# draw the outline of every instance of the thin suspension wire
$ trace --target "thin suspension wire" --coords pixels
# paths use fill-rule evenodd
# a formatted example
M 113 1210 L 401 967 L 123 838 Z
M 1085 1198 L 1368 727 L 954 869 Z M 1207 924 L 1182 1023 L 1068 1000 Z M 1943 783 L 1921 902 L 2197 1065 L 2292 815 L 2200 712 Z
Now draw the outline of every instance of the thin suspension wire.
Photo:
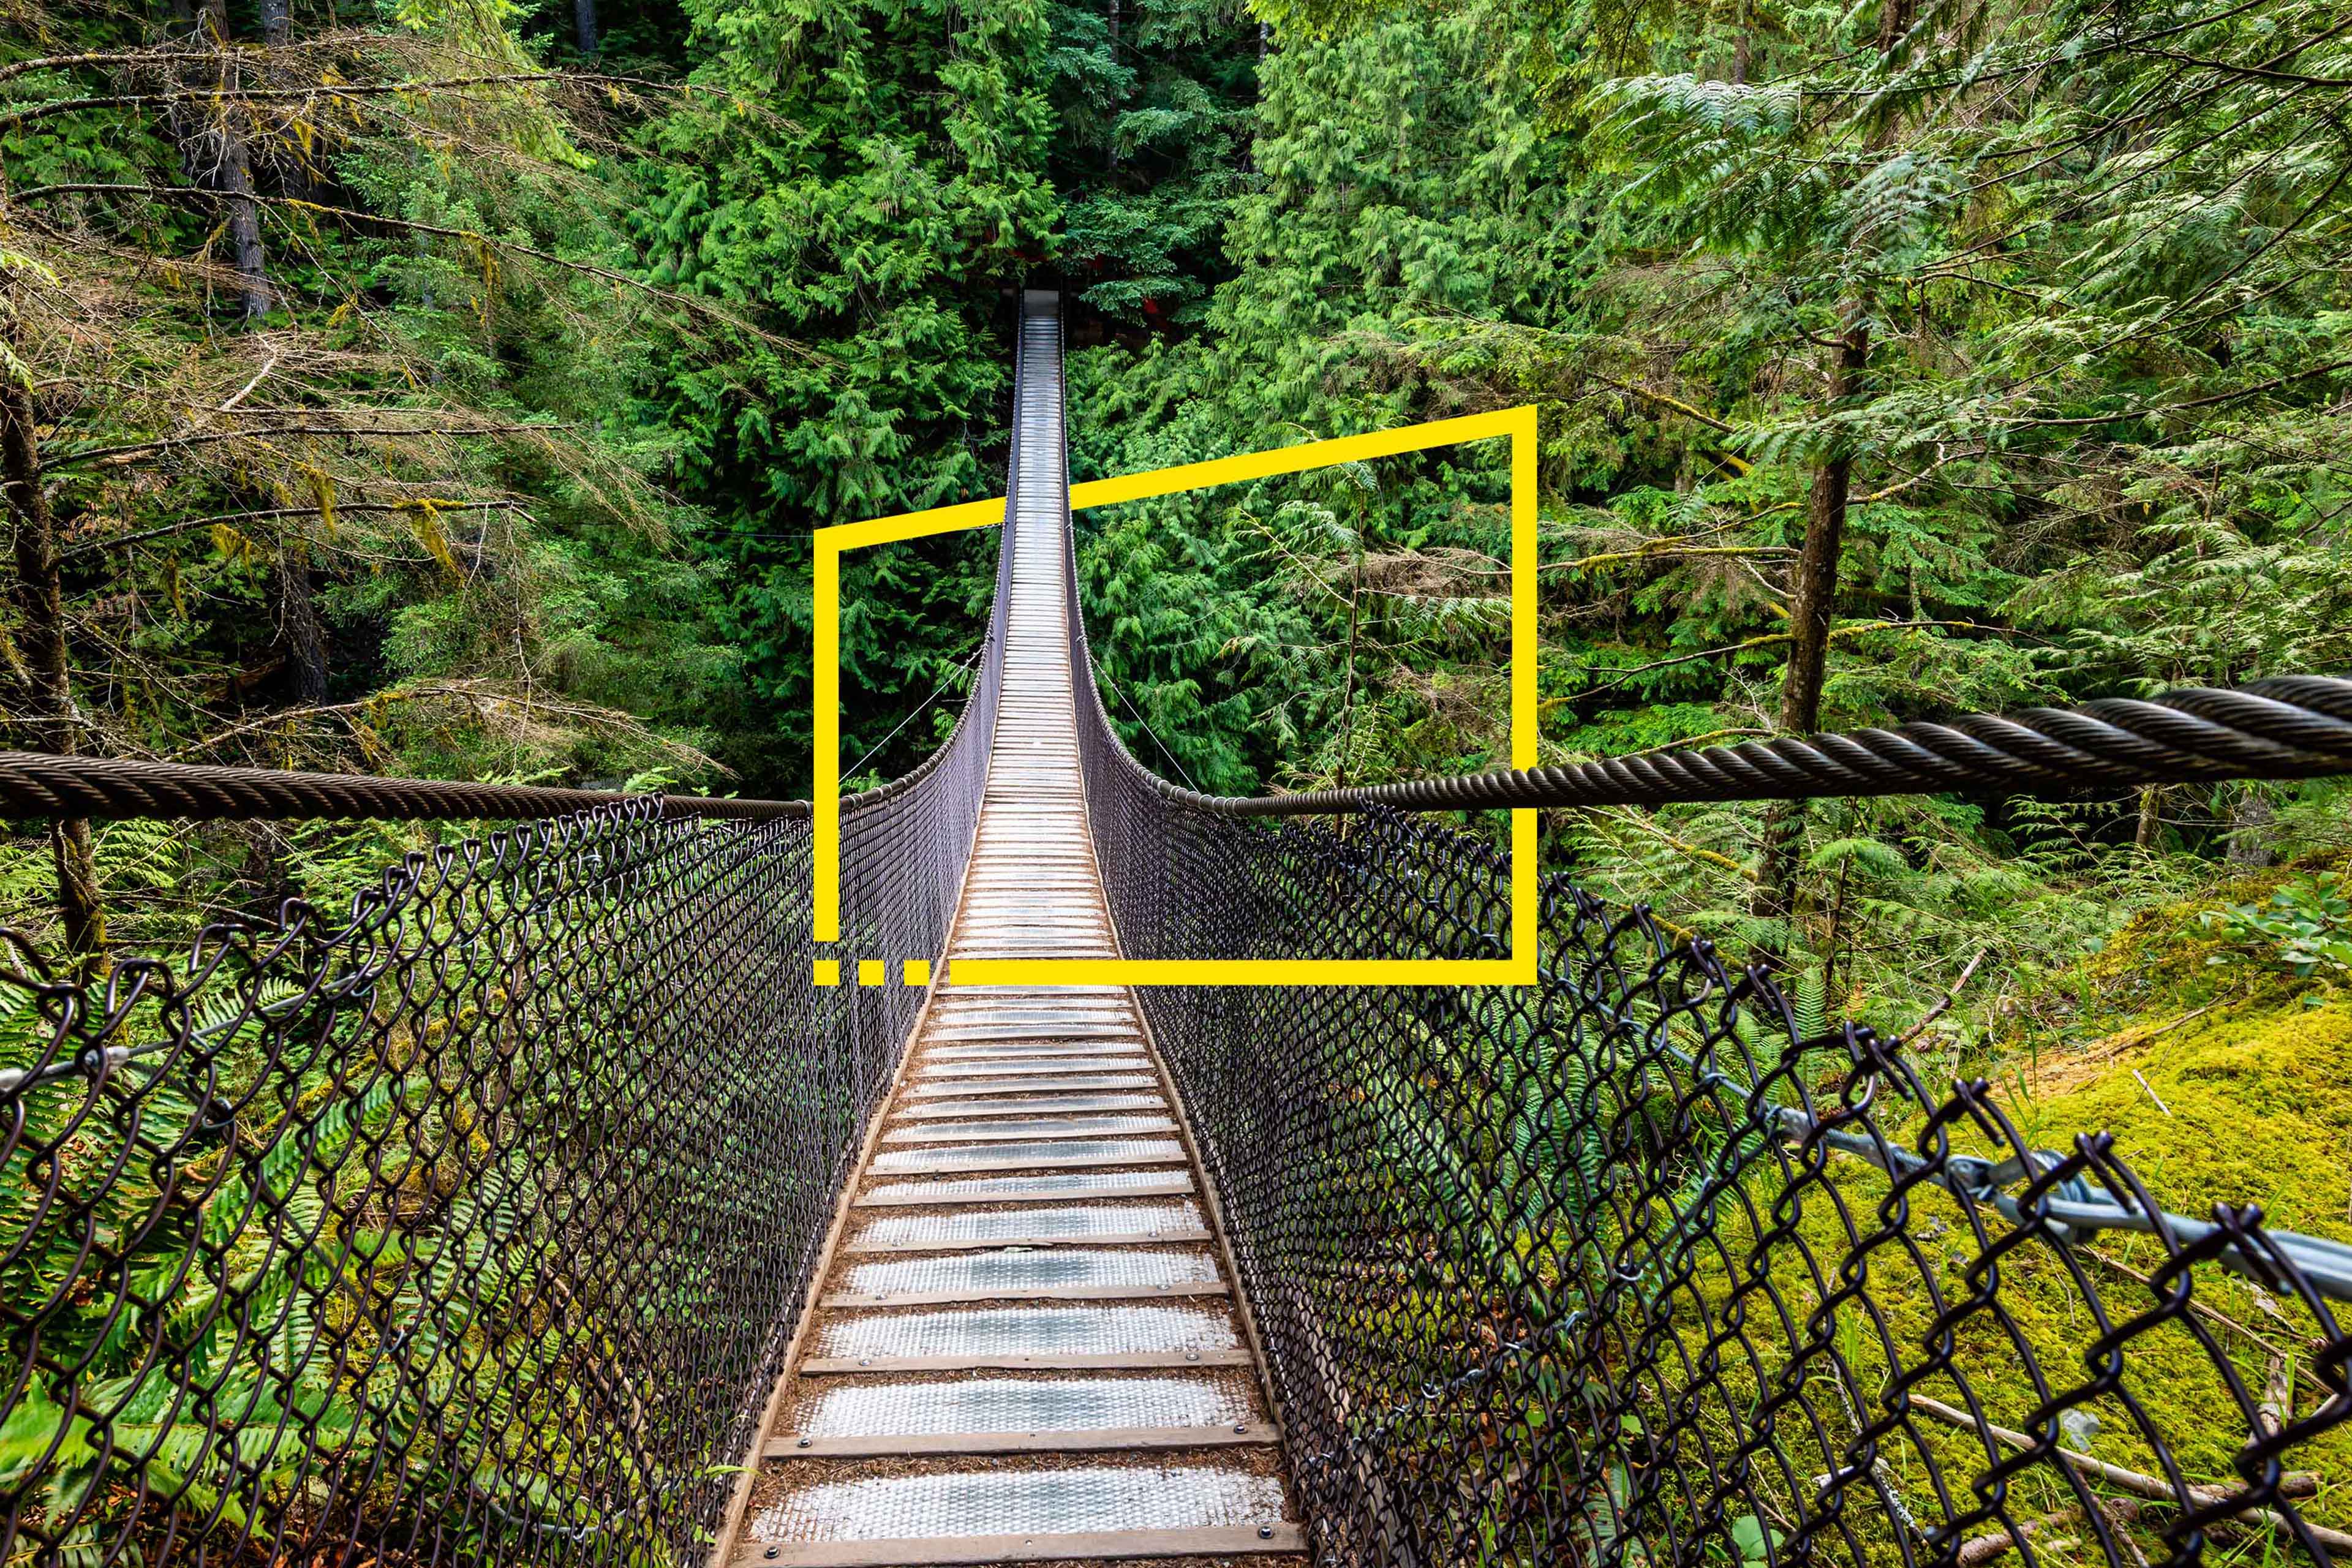
M 1121 704 L 1168 760 L 1184 778 L 1187 784 L 1197 789 L 1197 784 L 1181 762 L 1143 716 L 1138 711 L 1126 691 L 1124 682 L 1114 683 L 1097 672 L 1097 679 L 1110 685 Z
M 950 682 L 943 679 L 925 700 L 866 752 L 842 773 L 844 777 L 855 777 L 869 761 L 889 743 L 904 729 L 950 689 Z M 986 651 L 987 644 L 984 638 L 982 645 L 959 665 L 954 668 L 954 673 L 960 675 L 971 670 Z

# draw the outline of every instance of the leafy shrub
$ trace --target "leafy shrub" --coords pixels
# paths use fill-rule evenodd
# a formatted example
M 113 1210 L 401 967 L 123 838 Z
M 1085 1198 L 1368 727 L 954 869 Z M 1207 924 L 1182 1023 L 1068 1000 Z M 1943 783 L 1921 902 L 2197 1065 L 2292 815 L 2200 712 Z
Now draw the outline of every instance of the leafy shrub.
M 2229 941 L 2253 952 L 2257 961 L 2282 966 L 2299 978 L 2318 977 L 2330 982 L 2352 973 L 2352 901 L 2341 883 L 2319 877 L 2304 877 L 2279 887 L 2267 902 L 2234 904 L 2204 913 L 2200 920 L 2209 929 L 2219 928 Z M 2217 953 L 2207 960 L 2211 965 L 2230 963 L 2236 954 Z

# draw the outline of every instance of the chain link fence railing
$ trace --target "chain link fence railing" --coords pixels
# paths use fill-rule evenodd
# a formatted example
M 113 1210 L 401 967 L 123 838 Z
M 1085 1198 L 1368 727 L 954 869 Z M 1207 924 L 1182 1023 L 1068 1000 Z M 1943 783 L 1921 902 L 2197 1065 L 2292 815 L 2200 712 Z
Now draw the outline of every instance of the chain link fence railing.
M 1540 979 L 1533 988 L 1149 988 L 1139 994 L 1220 1197 L 1320 1561 L 1350 1563 L 1916 1563 L 2235 1562 L 2344 1552 L 2347 1338 L 2333 1314 L 2352 1289 L 2352 1253 L 2332 1241 L 2269 1230 L 2257 1208 L 2218 1202 L 2201 1217 L 2165 1214 L 2105 1134 L 2028 1140 L 1984 1081 L 1946 1081 L 1865 1026 L 1803 1031 L 1772 983 L 1549 877 L 1542 883 Z M 1299 822 L 1269 826 L 1171 805 L 1096 746 L 1088 762 L 1098 844 L 1125 951 L 1139 958 L 1494 957 L 1507 950 L 1507 869 L 1485 842 L 1375 807 L 1341 833 Z M 2152 1237 L 2118 1257 L 2107 1230 Z
M 2221 1194 L 2201 1215 L 2166 1214 L 2105 1133 L 2022 1131 L 1986 1082 L 1937 1078 L 1892 1037 L 1857 1023 L 1804 1028 L 1767 971 L 1733 968 L 1706 942 L 1671 943 L 1642 910 L 1611 910 L 1557 875 L 1541 880 L 1538 980 L 1533 987 L 1146 988 L 1139 994 L 1220 1198 L 1320 1563 L 1785 1568 L 1785 1564 L 2246 1563 L 2352 1553 L 2352 1342 L 2334 1315 L 2352 1292 L 2352 1247 L 2269 1228 L 2261 1211 Z M 1273 802 L 1204 798 L 1153 776 L 1125 750 L 1091 681 L 1078 695 L 1080 745 L 1097 853 L 1125 955 L 1140 959 L 1494 958 L 1509 952 L 1508 862 L 1488 842 L 1393 808 L 1879 792 L 1874 769 L 1921 773 L 1907 787 L 2042 788 L 2154 771 L 2343 772 L 2352 684 L 2315 679 L 2170 700 L 1670 757 Z M 1073 668 L 1091 668 L 1073 586 Z
M 634 798 L 581 807 L 572 792 L 493 792 L 205 770 L 59 771 L 58 759 L 14 758 L 5 783 L 135 815 L 547 816 L 404 859 L 341 912 L 290 901 L 274 922 L 214 926 L 177 960 L 116 957 L 92 980 L 47 972 L 27 941 L 0 951 L 0 1556 L 12 1565 L 658 1563 L 699 1562 L 723 1523 L 844 1183 L 924 992 L 911 986 L 815 985 L 814 958 L 941 952 L 976 820 L 1003 665 L 996 625 L 957 730 L 916 774 L 843 803 L 843 942 L 812 942 L 812 832 L 806 806 Z

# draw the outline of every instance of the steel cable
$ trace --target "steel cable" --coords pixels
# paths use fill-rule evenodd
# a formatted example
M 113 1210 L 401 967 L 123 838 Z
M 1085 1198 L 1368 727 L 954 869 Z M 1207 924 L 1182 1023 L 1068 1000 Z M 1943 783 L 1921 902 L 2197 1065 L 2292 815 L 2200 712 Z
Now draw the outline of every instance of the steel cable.
M 2032 708 L 2010 715 L 1967 714 L 1955 720 L 1528 769 L 1259 797 L 1212 796 L 1146 773 L 1161 795 L 1184 807 L 1235 816 L 1331 816 L 1378 808 L 1409 811 L 1593 806 L 1960 792 L 2042 793 L 2237 778 L 2292 779 L 2352 773 L 2352 679 L 2288 676 L 2231 689 L 2186 689 L 2152 700 L 2103 700 L 2074 710 Z M 263 770 L 0 752 L 0 815 L 14 817 L 514 819 L 558 816 L 647 799 L 614 792 Z M 808 802 L 656 795 L 664 815 L 746 820 L 805 819 Z M 843 802 L 852 811 L 913 785 L 929 771 L 928 762 L 907 776 Z
M 0 816 L 14 817 L 156 818 L 179 820 L 388 819 L 523 820 L 644 804 L 657 805 L 662 815 L 743 821 L 806 820 L 810 808 L 805 801 L 740 800 L 682 795 L 638 795 L 619 792 L 269 770 L 18 752 L 0 752 Z
M 1662 805 L 1688 802 L 1973 792 L 2031 794 L 2235 778 L 2290 779 L 2352 773 L 2352 679 L 2288 676 L 2231 689 L 2187 689 L 2150 700 L 2107 699 L 2073 709 L 2032 708 L 2009 715 L 1977 714 L 1930 722 L 1569 764 L 1267 796 L 1212 796 L 1154 778 L 1162 796 L 1185 807 L 1234 816 L 1327 816 L 1380 807 L 1406 811 Z

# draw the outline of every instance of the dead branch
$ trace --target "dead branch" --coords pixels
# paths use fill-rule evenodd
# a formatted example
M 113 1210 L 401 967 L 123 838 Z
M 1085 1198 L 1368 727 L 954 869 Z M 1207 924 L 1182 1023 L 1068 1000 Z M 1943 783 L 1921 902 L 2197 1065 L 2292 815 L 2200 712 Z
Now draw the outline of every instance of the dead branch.
M 315 504 L 251 510 L 188 519 L 125 535 L 80 542 L 58 553 L 60 563 L 79 557 L 130 547 L 157 539 L 216 525 L 234 525 L 286 517 L 323 515 L 327 509 Z M 436 512 L 504 510 L 529 511 L 526 503 L 511 499 L 465 500 L 423 498 L 401 502 L 336 502 L 332 509 L 336 515 L 412 513 L 426 509 Z
M 2161 1503 L 2201 1509 L 2236 1504 L 2249 1495 L 2246 1489 L 2189 1484 L 2179 1491 L 2167 1480 L 2103 1461 L 2060 1446 L 2049 1455 L 2090 1479 L 2099 1479 L 2134 1496 Z M 1914 1393 L 1907 1396 L 1908 1405 L 1956 1427 L 2020 1449 L 2036 1450 L 2043 1446 L 2024 1434 L 1981 1421 L 1968 1412 Z M 2267 1526 L 2293 1543 L 2302 1531 L 2331 1552 L 2352 1551 L 2352 1535 L 2305 1521 L 2295 1521 L 2265 1507 L 2239 1509 L 2233 1516 L 2243 1521 Z M 2276 1489 L 2276 1496 L 2289 1499 L 2314 1496 L 2321 1484 L 2315 1472 L 2285 1472 Z
M 0 130 L 12 129 L 55 115 L 106 109 L 136 108 L 186 103 L 299 101 L 326 99 L 356 99 L 401 94 L 444 91 L 485 85 L 573 82 L 580 79 L 550 73 L 508 73 L 384 83 L 314 83 L 285 89 L 238 89 L 226 92 L 207 88 L 63 99 L 28 106 L 0 116 Z
M 1979 949 L 1968 962 L 1949 989 L 1917 1021 L 1912 1027 L 1897 1037 L 1895 1044 L 1897 1048 L 1906 1046 L 1920 1037 L 1932 1023 L 1951 1006 L 1959 992 L 1968 983 L 1991 949 L 1988 948 Z
M 2240 1335 L 2274 1357 L 2281 1352 L 2273 1341 L 2207 1303 L 2193 1297 L 2189 1300 L 2189 1309 L 2194 1314 Z M 2095 1247 L 2083 1246 L 2078 1250 L 2107 1268 L 2152 1289 L 2157 1289 L 2154 1278 Z M 2298 1367 L 2297 1373 L 2322 1395 L 2333 1393 L 2308 1367 Z
M 629 289 L 683 310 L 719 321 L 782 351 L 797 355 L 812 364 L 830 364 L 830 358 L 808 347 L 768 331 L 702 299 L 657 287 L 613 268 L 562 258 L 542 249 L 470 229 L 422 222 L 281 195 L 238 193 L 233 198 L 264 206 L 314 215 L 342 224 L 373 226 L 465 241 L 488 249 L 522 256 L 581 275 Z M 156 200 L 195 201 L 215 205 L 231 198 L 221 193 L 191 186 L 172 186 L 133 182 L 68 182 L 31 187 L 16 195 L 16 201 L 27 202 L 70 195 L 142 196 Z
M 413 428 L 391 428 L 359 426 L 291 426 L 205 433 L 192 432 L 146 442 L 107 447 L 92 447 L 44 457 L 45 465 L 52 470 L 89 463 L 119 467 L 142 456 L 184 447 L 247 438 L 259 440 L 278 437 L 471 437 L 535 433 L 559 433 L 577 427 L 567 424 L 519 423 L 468 426 L 427 426 Z

